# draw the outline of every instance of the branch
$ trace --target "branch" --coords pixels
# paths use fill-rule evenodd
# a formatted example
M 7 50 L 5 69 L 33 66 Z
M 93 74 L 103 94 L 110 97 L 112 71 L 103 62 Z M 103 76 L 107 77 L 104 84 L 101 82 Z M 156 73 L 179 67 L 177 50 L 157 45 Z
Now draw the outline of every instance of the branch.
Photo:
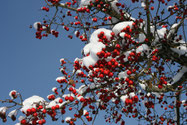
M 156 92 L 161 93 L 165 93 L 171 91 L 176 91 L 174 90 L 173 90 L 172 85 L 167 85 L 162 87 L 164 88 L 160 89 L 156 86 L 152 85 L 151 88 L 150 88 L 146 86 L 145 91 L 150 92 Z
M 57 6 L 68 9 L 73 11 L 77 11 L 77 8 L 72 8 L 74 7 L 67 6 L 67 4 L 61 3 L 62 4 L 58 4 Z
M 176 108 L 175 106 L 176 110 L 176 115 L 177 125 L 180 125 L 180 108 L 179 104 L 180 98 L 180 93 L 178 93 L 178 95 L 176 97 Z
M 153 92 L 164 93 L 172 91 L 173 92 L 178 92 L 181 90 L 176 90 L 178 87 L 179 86 L 183 84 L 185 81 L 186 83 L 187 77 L 187 68 L 185 66 L 174 76 L 172 84 L 170 84 L 162 87 L 164 88 L 160 89 L 156 86 L 152 85 L 151 87 L 146 86 L 145 91 L 149 92 Z M 142 83 L 140 84 L 146 84 L 142 82 L 144 81 L 138 81 Z
M 174 77 L 173 80 L 172 87 L 175 89 L 180 85 L 185 82 L 186 82 L 187 78 L 187 67 L 184 66 Z
M 181 56 L 176 52 L 173 51 L 167 43 L 163 43 L 166 44 L 164 46 L 165 48 L 160 51 L 158 55 L 162 58 L 164 59 L 168 59 L 173 60 L 173 61 L 178 63 L 183 66 L 187 66 L 187 62 L 186 64 L 187 60 L 187 57 L 185 55 L 181 55 Z M 166 54 L 167 52 L 167 56 Z
M 177 32 L 179 28 L 184 22 L 184 19 L 186 18 L 182 18 L 181 21 L 176 24 L 173 24 L 170 29 L 168 34 L 167 37 L 168 40 L 171 40 L 176 32 Z
M 54 4 L 49 4 L 47 0 L 45 0 L 46 4 L 50 7 L 55 7 L 53 6 L 65 8 L 73 11 L 77 11 L 77 8 L 75 8 L 71 7 L 66 4 L 62 3 L 55 4 L 53 5 Z
M 172 25 L 167 36 L 166 35 L 167 41 L 168 42 L 163 42 L 162 45 L 163 43 L 163 47 L 159 54 L 159 56 L 166 59 L 170 59 L 184 66 L 187 66 L 187 56 L 186 56 L 184 55 L 186 54 L 182 55 L 179 53 L 172 50 L 172 48 L 175 48 L 180 46 L 180 44 L 177 46 L 172 44 L 175 44 L 172 42 L 174 37 L 175 37 L 175 35 L 180 27 L 184 22 L 184 18 L 185 19 L 184 17 L 182 20 L 181 18 L 181 21 L 177 23 Z M 167 52 L 167 56 L 166 54 Z
M 106 14 L 116 18 L 120 20 L 121 18 L 121 14 L 113 9 L 107 9 L 107 11 L 103 11 L 102 9 L 95 8 L 98 10 Z M 56 6 L 68 9 L 73 11 L 77 11 L 77 8 L 74 8 L 67 5 L 67 4 L 62 3 L 60 4 L 55 5 L 51 5 L 47 4 L 50 6 Z M 130 20 L 130 17 L 126 17 L 124 16 L 124 20 Z M 124 14 L 125 15 L 128 15 L 126 14 L 128 13 Z
M 147 0 L 145 1 L 146 5 L 146 9 L 147 23 L 147 28 L 146 26 L 147 30 L 147 35 L 146 36 L 149 40 L 150 41 L 151 40 L 151 36 L 150 23 L 150 16 L 149 5 L 149 1 Z

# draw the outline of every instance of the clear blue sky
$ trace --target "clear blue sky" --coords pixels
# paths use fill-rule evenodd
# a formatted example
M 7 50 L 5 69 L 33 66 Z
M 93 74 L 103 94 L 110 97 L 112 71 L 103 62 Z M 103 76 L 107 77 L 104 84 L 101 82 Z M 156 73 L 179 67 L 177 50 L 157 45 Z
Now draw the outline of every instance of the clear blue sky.
M 1 1 L 0 8 L 0 13 L 1 17 L 0 22 L 0 86 L 0 99 L 4 99 L 9 98 L 8 93 L 14 89 L 22 93 L 24 99 L 33 95 L 38 95 L 42 97 L 46 98 L 47 95 L 52 93 L 50 89 L 58 84 L 55 81 L 56 77 L 60 76 L 60 73 L 58 69 L 60 66 L 59 58 L 67 58 L 71 60 L 75 60 L 73 59 L 81 56 L 81 51 L 83 44 L 78 39 L 70 40 L 66 37 L 60 34 L 60 37 L 58 38 L 51 37 L 47 39 L 46 38 L 39 40 L 35 38 L 34 29 L 29 28 L 30 24 L 32 24 L 37 21 L 42 21 L 42 12 L 40 9 L 43 4 L 44 6 L 44 0 L 5 0 Z M 104 118 L 102 114 L 101 114 L 95 124 L 99 125 L 103 124 L 104 125 L 109 124 L 104 122 Z M 11 122 L 3 123 L 0 120 L 0 125 L 13 125 L 17 122 Z M 47 125 L 61 125 L 60 121 L 58 122 L 47 122 Z M 127 125 L 136 123 L 134 119 L 126 120 Z M 8 121 L 12 121 L 9 118 Z

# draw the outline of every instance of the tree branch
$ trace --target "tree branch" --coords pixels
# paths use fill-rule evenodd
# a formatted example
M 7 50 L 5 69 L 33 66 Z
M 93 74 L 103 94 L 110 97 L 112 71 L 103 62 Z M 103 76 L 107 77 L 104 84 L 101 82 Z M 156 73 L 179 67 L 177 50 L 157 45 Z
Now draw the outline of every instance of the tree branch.
M 151 23 L 150 20 L 150 16 L 149 5 L 149 1 L 147 0 L 145 2 L 146 6 L 146 10 L 147 22 L 147 28 L 146 26 L 147 30 L 147 34 L 146 37 L 147 37 L 150 42 L 151 40 L 151 38 L 152 34 L 151 36 L 150 23 Z
M 176 118 L 177 122 L 176 120 L 177 125 L 180 125 L 180 105 L 179 107 L 180 103 L 179 105 L 180 99 L 180 93 L 178 93 L 176 97 L 176 108 L 175 106 L 176 110 Z
M 183 84 L 185 81 L 186 83 L 187 77 L 187 68 L 185 67 L 184 67 L 174 76 L 172 84 L 166 85 L 162 87 L 164 88 L 160 89 L 156 86 L 152 85 L 151 87 L 146 86 L 145 91 L 150 92 L 152 92 L 165 93 L 170 91 L 175 92 L 180 92 L 180 90 L 176 90 L 178 87 L 179 86 Z M 140 80 L 139 82 L 141 82 Z

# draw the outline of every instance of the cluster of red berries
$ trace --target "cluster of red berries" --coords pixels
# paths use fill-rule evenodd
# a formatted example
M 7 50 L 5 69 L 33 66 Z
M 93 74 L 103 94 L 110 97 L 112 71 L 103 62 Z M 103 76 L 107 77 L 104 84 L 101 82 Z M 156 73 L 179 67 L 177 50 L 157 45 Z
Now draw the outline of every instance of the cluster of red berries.
M 49 12 L 49 8 L 47 7 L 42 7 L 42 10 L 46 10 L 44 11 Z

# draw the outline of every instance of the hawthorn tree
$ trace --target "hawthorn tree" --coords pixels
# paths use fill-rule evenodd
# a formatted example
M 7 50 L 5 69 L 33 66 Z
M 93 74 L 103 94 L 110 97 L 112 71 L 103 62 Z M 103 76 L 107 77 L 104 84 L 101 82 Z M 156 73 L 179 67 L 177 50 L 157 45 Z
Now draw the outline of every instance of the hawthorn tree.
M 187 51 L 185 25 L 187 10 L 185 0 L 44 0 L 45 7 L 40 8 L 48 13 L 42 22 L 36 22 L 33 26 L 36 30 L 36 38 L 41 39 L 50 35 L 57 37 L 62 34 L 58 33 L 62 28 L 67 31 L 70 39 L 76 37 L 82 41 L 85 46 L 82 51 L 82 57 L 75 59 L 73 63 L 67 59 L 60 59 L 62 76 L 57 77 L 57 87 L 52 88 L 53 93 L 47 96 L 47 100 L 39 96 L 33 96 L 26 99 L 23 99 L 20 93 L 13 89 L 9 94 L 12 99 L 0 100 L 2 104 L 0 108 L 0 116 L 3 122 L 7 122 L 7 115 L 15 122 L 18 111 L 22 112 L 22 116 L 19 116 L 19 122 L 15 125 L 42 125 L 46 123 L 46 117 L 50 116 L 53 121 L 59 120 L 63 123 L 67 123 L 73 125 L 78 121 L 85 125 L 94 123 L 99 112 L 102 110 L 106 111 L 105 118 L 106 122 L 125 125 L 125 117 L 133 118 L 142 122 L 155 125 L 164 124 L 171 125 L 178 125 L 187 124 L 186 114 L 187 104 L 186 98 L 187 60 Z M 69 117 L 64 117 L 68 112 L 72 112 Z

